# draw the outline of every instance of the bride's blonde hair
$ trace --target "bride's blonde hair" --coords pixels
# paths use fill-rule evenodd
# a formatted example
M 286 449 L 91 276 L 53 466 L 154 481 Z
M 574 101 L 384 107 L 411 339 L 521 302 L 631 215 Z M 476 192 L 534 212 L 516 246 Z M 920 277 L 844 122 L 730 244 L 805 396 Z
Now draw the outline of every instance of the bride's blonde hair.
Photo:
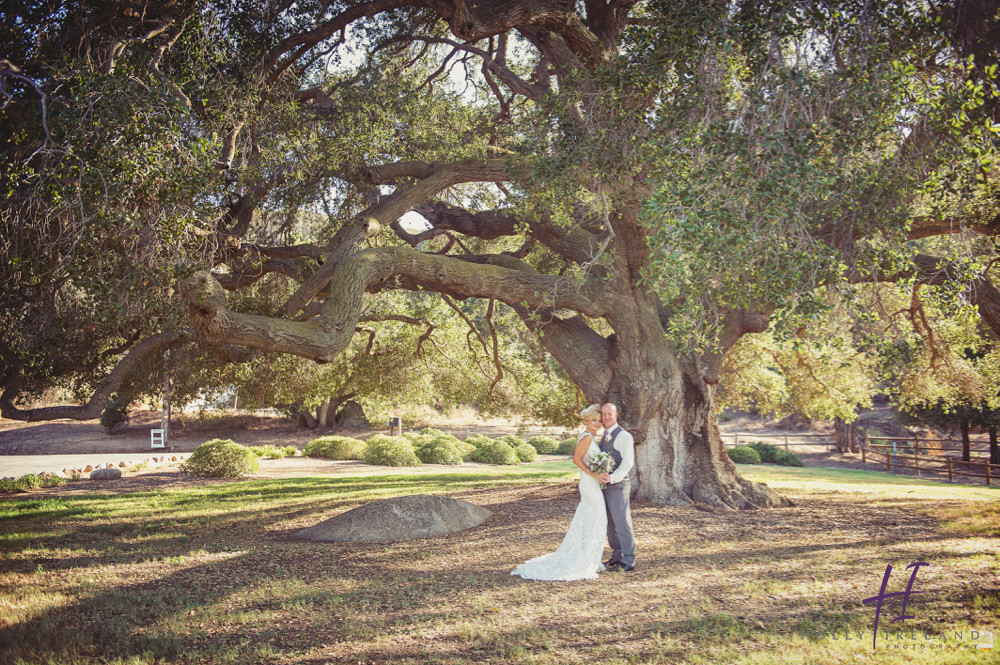
M 591 404 L 582 410 L 579 414 L 580 419 L 585 422 L 595 415 L 600 417 L 601 413 L 601 404 Z

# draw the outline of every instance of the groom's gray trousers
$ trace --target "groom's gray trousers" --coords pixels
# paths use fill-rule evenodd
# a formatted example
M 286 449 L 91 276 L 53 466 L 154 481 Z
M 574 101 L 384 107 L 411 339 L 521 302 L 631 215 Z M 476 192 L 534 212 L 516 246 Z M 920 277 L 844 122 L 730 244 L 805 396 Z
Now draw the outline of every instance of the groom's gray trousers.
M 630 566 L 635 564 L 635 547 L 630 508 L 631 483 L 628 476 L 622 482 L 610 484 L 603 490 L 608 520 L 608 538 L 609 544 L 612 549 L 612 559 Z

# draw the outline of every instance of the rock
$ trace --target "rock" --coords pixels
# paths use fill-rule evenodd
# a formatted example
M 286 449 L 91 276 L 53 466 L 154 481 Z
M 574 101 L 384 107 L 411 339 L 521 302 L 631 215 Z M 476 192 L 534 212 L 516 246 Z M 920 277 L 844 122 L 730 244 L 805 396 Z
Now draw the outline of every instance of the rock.
M 427 495 L 414 495 L 374 501 L 336 516 L 300 531 L 296 534 L 297 538 L 321 542 L 381 542 L 436 537 L 481 525 L 491 516 L 491 511 L 464 501 L 444 497 Z
M 347 426 L 348 427 L 369 427 L 370 423 L 366 417 L 360 404 L 353 400 L 349 400 L 344 405 L 337 413 L 334 419 L 334 424 L 339 427 Z
M 119 468 L 126 468 L 127 466 L 125 462 L 120 462 L 118 465 Z
M 90 474 L 90 478 L 95 480 L 118 479 L 122 477 L 122 472 L 117 468 L 112 467 L 108 468 L 94 470 Z
M 90 465 L 88 465 L 84 468 L 84 472 L 91 472 L 93 469 L 94 468 Z

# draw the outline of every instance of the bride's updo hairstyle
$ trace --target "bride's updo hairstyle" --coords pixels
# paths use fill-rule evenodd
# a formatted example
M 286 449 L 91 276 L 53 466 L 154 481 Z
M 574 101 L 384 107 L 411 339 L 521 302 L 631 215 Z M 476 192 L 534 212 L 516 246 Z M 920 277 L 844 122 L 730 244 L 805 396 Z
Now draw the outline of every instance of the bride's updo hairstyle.
M 585 408 L 579 413 L 579 417 L 585 422 L 594 416 L 600 417 L 601 413 L 601 404 L 591 404 Z

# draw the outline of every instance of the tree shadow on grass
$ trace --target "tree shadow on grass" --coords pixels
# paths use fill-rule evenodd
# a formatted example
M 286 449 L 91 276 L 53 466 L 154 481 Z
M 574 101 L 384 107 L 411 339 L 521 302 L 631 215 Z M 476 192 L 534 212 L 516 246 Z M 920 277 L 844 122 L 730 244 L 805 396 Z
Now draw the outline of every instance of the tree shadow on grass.
M 528 659 L 551 648 L 568 649 L 584 659 L 599 660 L 624 646 L 630 659 L 671 653 L 650 636 L 655 633 L 708 641 L 727 635 L 763 650 L 754 640 L 760 629 L 749 617 L 789 628 L 826 621 L 832 629 L 854 625 L 871 613 L 859 601 L 878 589 L 846 589 L 823 615 L 807 604 L 761 603 L 740 592 L 740 584 L 764 573 L 771 579 L 798 585 L 814 578 L 813 563 L 839 551 L 849 556 L 833 562 L 826 576 L 863 572 L 876 584 L 886 562 L 881 554 L 917 541 L 928 550 L 951 536 L 940 531 L 935 520 L 899 506 L 867 511 L 843 502 L 810 499 L 791 509 L 745 513 L 707 513 L 689 508 L 665 508 L 635 504 L 636 534 L 654 539 L 641 555 L 639 574 L 603 575 L 594 583 L 536 583 L 509 577 L 509 569 L 525 558 L 523 535 L 531 548 L 546 551 L 558 544 L 578 499 L 574 483 L 524 487 L 460 487 L 449 494 L 493 509 L 495 517 L 479 528 L 436 539 L 365 545 L 331 545 L 289 541 L 289 522 L 323 517 L 360 503 L 361 478 L 338 486 L 355 488 L 345 494 L 329 493 L 329 478 L 231 488 L 216 496 L 223 511 L 197 517 L 202 552 L 190 541 L 191 517 L 153 513 L 139 518 L 141 528 L 163 537 L 156 556 L 186 555 L 185 560 L 154 565 L 142 552 L 108 552 L 54 562 L 67 570 L 91 571 L 117 564 L 140 564 L 126 584 L 78 594 L 70 604 L 39 610 L 32 618 L 0 629 L 0 662 L 46 660 L 66 662 L 134 656 L 153 661 L 268 662 L 285 658 L 303 662 L 328 662 L 346 658 L 463 661 L 482 659 Z M 719 597 L 713 610 L 669 596 L 685 584 L 695 585 L 698 598 Z M 604 616 L 632 616 L 626 634 L 592 630 Z M 690 603 L 692 616 L 650 618 L 651 607 Z M 398 631 L 426 630 L 434 635 L 432 642 L 403 639 Z M 836 542 L 822 542 L 834 521 L 844 521 L 844 532 Z M 935 564 L 956 564 L 964 554 L 938 552 Z M 724 533 L 732 534 L 725 552 L 709 551 Z M 427 487 L 399 482 L 390 489 L 397 494 Z M 709 579 L 698 571 L 727 571 L 722 581 Z M 183 506 L 199 504 L 185 495 L 168 509 Z M 534 612 L 534 618 L 510 618 L 521 611 Z M 919 611 L 927 601 L 917 596 L 912 606 Z M 279 495 L 287 504 L 266 506 Z M 972 603 L 968 590 L 957 602 Z

